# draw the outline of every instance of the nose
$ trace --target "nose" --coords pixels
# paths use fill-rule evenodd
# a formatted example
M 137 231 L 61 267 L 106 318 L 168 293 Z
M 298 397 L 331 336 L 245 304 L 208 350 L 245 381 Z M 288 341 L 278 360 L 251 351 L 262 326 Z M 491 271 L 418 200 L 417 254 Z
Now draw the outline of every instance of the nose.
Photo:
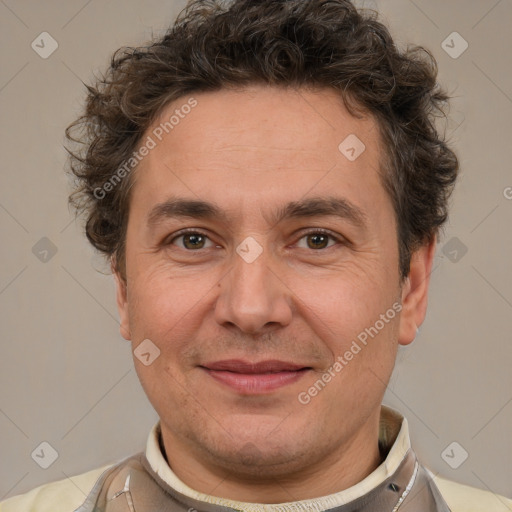
M 233 256 L 233 266 L 221 281 L 219 296 L 215 305 L 215 318 L 219 325 L 229 329 L 238 329 L 242 332 L 255 335 L 264 334 L 288 325 L 292 318 L 292 293 L 286 285 L 271 257 L 269 250 L 265 249 L 255 260 L 245 259 L 236 252 Z

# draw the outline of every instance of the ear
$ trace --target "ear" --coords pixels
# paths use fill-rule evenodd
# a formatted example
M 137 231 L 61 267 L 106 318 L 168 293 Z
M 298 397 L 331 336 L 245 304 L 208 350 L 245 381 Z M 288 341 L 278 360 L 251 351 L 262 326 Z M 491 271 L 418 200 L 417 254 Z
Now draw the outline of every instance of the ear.
M 427 244 L 422 246 L 412 254 L 409 273 L 402 287 L 402 308 L 400 319 L 399 335 L 398 340 L 401 345 L 407 345 L 414 341 L 419 327 L 424 321 L 426 315 L 429 281 L 436 248 L 436 237 L 435 237 Z
M 111 267 L 116 284 L 116 299 L 120 320 L 120 334 L 125 340 L 130 341 L 131 337 L 129 322 L 127 291 L 127 283 L 120 274 L 118 269 L 116 267 L 114 260 L 111 260 Z

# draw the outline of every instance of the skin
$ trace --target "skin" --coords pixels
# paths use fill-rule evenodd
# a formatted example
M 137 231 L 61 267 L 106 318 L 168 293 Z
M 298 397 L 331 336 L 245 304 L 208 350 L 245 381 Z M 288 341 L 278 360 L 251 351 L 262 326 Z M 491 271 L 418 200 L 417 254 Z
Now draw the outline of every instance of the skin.
M 436 240 L 414 252 L 409 277 L 400 281 L 396 224 L 392 203 L 382 184 L 378 169 L 384 151 L 376 122 L 370 115 L 358 119 L 349 114 L 335 91 L 252 86 L 244 89 L 193 94 L 199 104 L 146 156 L 135 170 L 126 240 L 126 282 L 116 273 L 117 300 L 121 321 L 121 333 L 135 348 L 147 338 L 159 348 L 160 355 L 147 367 L 134 357 L 135 367 L 146 394 L 159 415 L 166 458 L 175 474 L 193 489 L 216 496 L 248 502 L 279 503 L 324 496 L 347 488 L 366 478 L 382 461 L 378 449 L 378 425 L 382 398 L 393 369 L 398 345 L 412 342 L 425 315 L 429 277 Z M 200 365 L 224 359 L 241 359 L 253 362 L 274 359 L 311 367 L 296 381 L 265 394 L 243 394 L 214 379 Z M 290 201 L 335 195 L 345 199 L 361 211 L 366 221 L 361 227 L 346 218 L 320 216 L 272 221 L 270 214 Z M 360 334 L 397 302 L 403 309 L 305 406 L 296 397 L 312 386 Z M 215 202 L 227 219 L 165 218 L 150 229 L 147 222 L 152 207 L 172 197 Z M 337 147 L 350 134 L 356 134 L 367 148 L 355 161 L 349 161 Z M 250 235 L 262 247 L 262 253 L 249 264 L 235 250 Z M 187 96 L 168 105 L 145 135 L 187 101 Z M 207 237 L 196 243 L 176 233 L 183 228 L 194 228 Z M 316 238 L 314 229 L 327 229 L 335 238 Z

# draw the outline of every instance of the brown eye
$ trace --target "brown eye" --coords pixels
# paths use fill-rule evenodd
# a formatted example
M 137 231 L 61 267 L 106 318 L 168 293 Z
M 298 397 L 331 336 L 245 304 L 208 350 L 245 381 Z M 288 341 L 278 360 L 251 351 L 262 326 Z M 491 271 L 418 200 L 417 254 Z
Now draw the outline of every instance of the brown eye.
M 191 249 L 203 248 L 205 241 L 205 237 L 199 234 L 188 234 L 183 236 L 183 243 L 186 248 Z
M 174 237 L 170 242 L 171 245 L 178 245 L 180 248 L 192 251 L 207 248 L 212 246 L 213 244 L 205 234 L 198 232 L 187 232 Z M 212 245 L 207 246 L 208 241 Z
M 298 246 L 302 248 L 317 250 L 326 249 L 333 245 L 340 244 L 341 240 L 333 235 L 329 233 L 317 230 L 306 233 L 301 237 L 299 241 Z M 302 240 L 306 240 L 306 244 L 301 244 Z
M 326 247 L 327 247 L 329 236 L 328 236 L 324 234 L 310 234 L 312 235 L 307 235 L 308 243 L 308 247 L 314 249 L 322 249 Z

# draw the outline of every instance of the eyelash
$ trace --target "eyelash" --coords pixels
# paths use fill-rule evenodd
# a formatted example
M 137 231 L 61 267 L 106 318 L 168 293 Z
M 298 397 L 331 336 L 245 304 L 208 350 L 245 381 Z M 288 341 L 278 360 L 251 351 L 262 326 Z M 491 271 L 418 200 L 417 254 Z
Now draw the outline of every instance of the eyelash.
M 320 234 L 328 237 L 335 241 L 337 244 L 346 245 L 347 241 L 343 237 L 334 235 L 330 231 L 320 228 L 314 228 L 302 233 L 298 241 L 307 236 L 315 234 Z M 189 234 L 195 234 L 200 235 L 207 238 L 211 241 L 208 235 L 200 230 L 193 228 L 189 228 L 178 232 L 167 242 L 164 243 L 165 246 L 174 245 L 173 242 L 179 238 Z M 325 248 L 319 249 L 310 249 L 316 252 L 324 251 L 333 247 L 334 246 L 330 246 Z M 199 252 L 203 249 L 192 250 L 182 249 L 190 253 L 195 252 Z

